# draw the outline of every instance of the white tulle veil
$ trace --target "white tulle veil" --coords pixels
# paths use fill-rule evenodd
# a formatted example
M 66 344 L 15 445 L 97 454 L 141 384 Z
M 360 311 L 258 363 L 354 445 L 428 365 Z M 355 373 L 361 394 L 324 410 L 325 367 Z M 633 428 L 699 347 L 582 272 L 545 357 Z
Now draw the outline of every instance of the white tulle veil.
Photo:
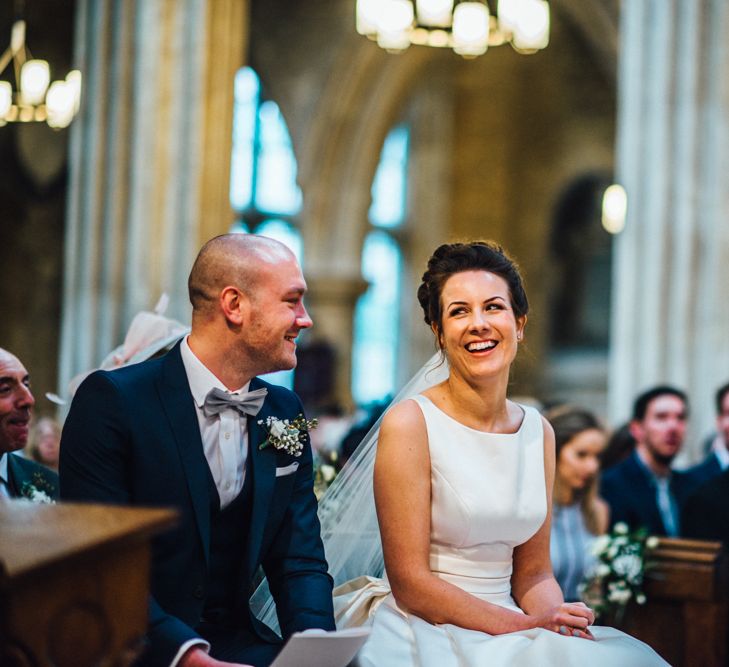
M 379 531 L 375 509 L 373 491 L 373 470 L 381 417 L 369 431 L 320 501 L 318 511 L 329 572 L 336 586 L 361 575 L 382 576 L 384 565 Z M 441 353 L 436 353 L 402 389 L 392 401 L 391 406 L 412 397 L 445 379 L 448 374 L 448 365 Z M 275 606 L 265 579 L 251 598 L 251 607 L 258 618 L 274 629 L 278 629 Z

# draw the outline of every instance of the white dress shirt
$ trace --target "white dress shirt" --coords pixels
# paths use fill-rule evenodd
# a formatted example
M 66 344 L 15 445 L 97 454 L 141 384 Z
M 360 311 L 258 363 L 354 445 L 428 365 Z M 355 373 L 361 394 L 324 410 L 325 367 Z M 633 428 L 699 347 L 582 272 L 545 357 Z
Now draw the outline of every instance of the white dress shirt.
M 8 465 L 7 454 L 5 453 L 0 454 L 0 497 L 10 497 L 8 471 Z
M 231 503 L 241 492 L 245 478 L 245 468 L 247 457 L 247 419 L 242 417 L 239 412 L 232 408 L 223 411 L 217 415 L 206 417 L 203 411 L 205 397 L 212 388 L 218 388 L 230 394 L 239 394 L 248 391 L 249 383 L 234 392 L 229 391 L 220 381 L 194 354 L 185 337 L 180 348 L 182 359 L 195 405 L 205 455 L 219 495 L 222 509 Z
M 712 450 L 716 457 L 720 466 L 721 470 L 726 470 L 729 466 L 729 451 L 722 435 L 717 435 L 712 444 Z
M 248 391 L 249 383 L 231 393 L 220 381 L 193 353 L 185 336 L 180 347 L 181 356 L 194 402 L 205 456 L 220 498 L 221 509 L 230 504 L 242 490 L 245 479 L 245 468 L 247 457 L 247 419 L 242 417 L 239 412 L 231 408 L 207 418 L 203 411 L 205 397 L 212 388 L 218 388 L 228 393 L 239 394 Z M 210 647 L 209 643 L 201 639 L 192 639 L 181 645 L 169 667 L 175 667 L 187 650 L 196 646 L 208 652 Z

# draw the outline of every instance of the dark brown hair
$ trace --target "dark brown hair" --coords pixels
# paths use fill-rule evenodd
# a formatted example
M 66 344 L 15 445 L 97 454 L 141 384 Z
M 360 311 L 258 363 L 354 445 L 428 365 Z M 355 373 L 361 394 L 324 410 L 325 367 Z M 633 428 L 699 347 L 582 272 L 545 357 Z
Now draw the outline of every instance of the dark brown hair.
M 465 271 L 478 270 L 486 271 L 502 277 L 508 285 L 512 309 L 516 318 L 524 316 L 528 313 L 528 302 L 519 270 L 517 265 L 498 244 L 490 241 L 476 241 L 467 243 L 443 244 L 436 249 L 430 258 L 417 293 L 418 299 L 424 312 L 424 320 L 429 325 L 435 324 L 439 332 L 442 328 L 442 314 L 441 297 L 444 285 L 451 276 Z

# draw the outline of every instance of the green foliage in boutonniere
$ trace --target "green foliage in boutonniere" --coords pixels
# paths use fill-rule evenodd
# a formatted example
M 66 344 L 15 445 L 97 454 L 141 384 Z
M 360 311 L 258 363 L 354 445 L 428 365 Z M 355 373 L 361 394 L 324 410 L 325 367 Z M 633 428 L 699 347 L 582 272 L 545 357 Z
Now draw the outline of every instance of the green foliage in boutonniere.
M 20 496 L 30 500 L 35 503 L 44 504 L 55 504 L 53 497 L 56 491 L 55 486 L 45 478 L 43 474 L 39 472 L 35 472 L 32 476 L 32 481 L 26 481 L 21 485 Z
M 265 441 L 259 445 L 259 449 L 263 449 L 269 445 L 276 449 L 284 451 L 293 456 L 297 457 L 301 455 L 308 431 L 314 429 L 318 424 L 318 419 L 306 420 L 302 413 L 291 420 L 268 416 L 265 420 L 259 420 L 258 424 L 267 429 L 268 435 Z

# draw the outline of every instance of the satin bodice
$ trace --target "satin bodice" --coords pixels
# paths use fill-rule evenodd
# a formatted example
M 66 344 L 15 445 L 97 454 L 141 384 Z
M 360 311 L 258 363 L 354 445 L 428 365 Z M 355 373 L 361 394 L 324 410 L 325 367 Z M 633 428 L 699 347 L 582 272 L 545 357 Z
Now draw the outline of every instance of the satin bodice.
M 463 425 L 436 407 L 429 399 L 421 395 L 414 398 L 423 413 L 427 429 L 431 462 L 431 523 L 430 560 L 431 570 L 438 576 L 476 595 L 493 596 L 509 596 L 513 549 L 533 536 L 543 523 L 547 513 L 547 500 L 544 467 L 542 418 L 534 408 L 523 407 L 524 415 L 521 425 L 515 433 L 499 434 L 479 431 Z

